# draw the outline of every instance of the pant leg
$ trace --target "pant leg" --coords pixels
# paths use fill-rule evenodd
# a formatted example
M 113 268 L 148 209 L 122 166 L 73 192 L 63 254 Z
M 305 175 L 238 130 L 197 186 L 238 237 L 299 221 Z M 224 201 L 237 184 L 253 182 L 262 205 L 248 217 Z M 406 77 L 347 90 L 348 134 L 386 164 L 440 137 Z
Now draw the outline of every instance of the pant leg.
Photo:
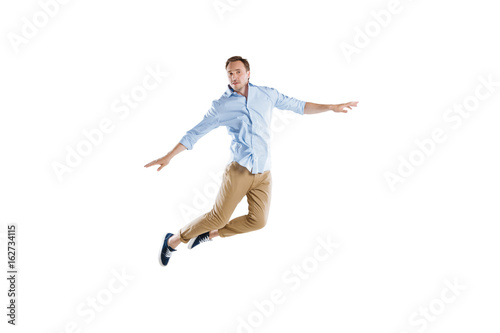
M 243 233 L 254 231 L 262 228 L 266 225 L 271 201 L 272 183 L 272 178 L 270 170 L 263 173 L 255 175 L 254 181 L 250 189 L 246 195 L 247 197 L 249 211 L 247 215 L 241 216 L 233 219 L 222 228 L 218 230 L 220 237 L 227 237 Z
M 225 226 L 228 222 L 236 207 L 251 187 L 253 180 L 251 173 L 244 167 L 235 162 L 233 162 L 226 167 L 223 177 L 220 190 L 219 191 L 214 205 L 211 211 L 200 216 L 185 226 L 180 231 L 180 239 L 183 243 L 187 243 L 190 239 L 208 231 L 216 230 Z

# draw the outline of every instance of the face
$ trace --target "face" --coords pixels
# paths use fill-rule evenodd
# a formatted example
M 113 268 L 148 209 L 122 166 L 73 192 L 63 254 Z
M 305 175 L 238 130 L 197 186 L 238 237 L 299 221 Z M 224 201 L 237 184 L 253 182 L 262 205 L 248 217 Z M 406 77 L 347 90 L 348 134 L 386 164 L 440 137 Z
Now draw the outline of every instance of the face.
M 226 69 L 229 82 L 230 86 L 236 91 L 240 91 L 244 89 L 248 82 L 250 75 L 250 71 L 246 71 L 244 64 L 240 61 L 236 61 L 228 64 Z

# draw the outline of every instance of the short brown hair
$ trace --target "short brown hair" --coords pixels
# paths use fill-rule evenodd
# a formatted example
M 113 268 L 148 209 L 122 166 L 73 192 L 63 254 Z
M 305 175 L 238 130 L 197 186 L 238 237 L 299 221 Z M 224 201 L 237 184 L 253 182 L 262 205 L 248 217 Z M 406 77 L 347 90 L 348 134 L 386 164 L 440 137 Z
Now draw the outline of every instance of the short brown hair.
M 250 66 L 248 61 L 240 56 L 232 56 L 234 57 L 230 57 L 226 62 L 225 68 L 227 69 L 228 64 L 232 62 L 241 61 L 244 65 L 246 69 L 246 71 L 250 71 Z

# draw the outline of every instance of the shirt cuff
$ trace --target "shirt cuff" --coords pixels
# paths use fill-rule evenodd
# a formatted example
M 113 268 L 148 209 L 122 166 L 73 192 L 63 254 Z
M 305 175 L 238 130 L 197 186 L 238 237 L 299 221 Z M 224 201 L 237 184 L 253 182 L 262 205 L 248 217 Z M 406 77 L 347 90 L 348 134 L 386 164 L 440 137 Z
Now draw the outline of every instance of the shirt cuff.
M 305 107 L 306 102 L 304 101 L 299 101 L 300 109 L 298 113 L 301 115 L 304 115 Z
M 186 147 L 187 150 L 192 150 L 193 145 L 190 143 L 187 137 L 188 136 L 184 136 L 184 138 L 183 136 L 179 142 Z

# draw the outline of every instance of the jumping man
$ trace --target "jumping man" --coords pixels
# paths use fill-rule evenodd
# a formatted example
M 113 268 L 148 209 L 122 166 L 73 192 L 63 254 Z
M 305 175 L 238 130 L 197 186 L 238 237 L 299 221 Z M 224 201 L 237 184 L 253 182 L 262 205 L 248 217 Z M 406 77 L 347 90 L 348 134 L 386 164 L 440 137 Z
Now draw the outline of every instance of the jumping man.
M 250 67 L 248 61 L 237 55 L 226 60 L 226 70 L 229 83 L 228 88 L 218 100 L 214 100 L 210 108 L 201 121 L 184 135 L 176 146 L 164 156 L 145 165 L 145 167 L 160 165 L 157 171 L 168 165 L 172 158 L 186 149 L 191 150 L 198 140 L 212 130 L 220 126 L 225 126 L 232 138 L 231 147 L 231 162 L 226 165 L 220 189 L 212 210 L 198 217 L 182 228 L 176 234 L 168 233 L 164 237 L 159 256 L 160 265 L 166 266 L 180 242 L 187 243 L 188 250 L 217 236 L 227 237 L 260 229 L 266 225 L 270 205 L 272 185 L 270 151 L 270 126 L 273 108 L 292 111 L 301 115 L 308 114 L 315 114 L 329 111 L 346 113 L 350 109 L 357 106 L 358 102 L 352 102 L 340 104 L 318 104 L 302 101 L 282 94 L 275 89 L 250 83 Z M 248 199 L 248 214 L 230 219 L 234 210 L 245 195 Z

